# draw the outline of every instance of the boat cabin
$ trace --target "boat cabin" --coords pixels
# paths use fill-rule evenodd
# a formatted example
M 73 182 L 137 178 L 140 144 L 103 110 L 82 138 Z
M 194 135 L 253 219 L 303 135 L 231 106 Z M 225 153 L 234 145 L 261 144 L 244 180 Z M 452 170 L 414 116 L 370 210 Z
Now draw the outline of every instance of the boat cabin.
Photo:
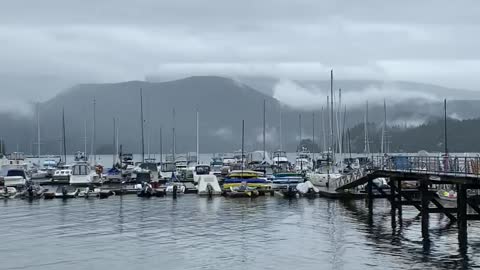
M 142 163 L 138 166 L 142 169 L 152 171 L 154 172 L 159 170 L 158 169 L 157 166 L 155 162 L 144 162 L 146 163 Z
M 25 170 L 19 169 L 10 169 L 9 171 L 8 169 L 6 176 L 9 177 L 21 177 L 25 179 L 27 179 L 27 176 Z
M 195 167 L 195 171 L 196 175 L 206 175 L 210 174 L 210 166 L 206 165 L 198 165 Z
M 162 172 L 172 172 L 176 171 L 176 166 L 174 162 L 166 162 L 162 164 L 161 169 Z
M 90 168 L 88 164 L 86 163 L 82 163 L 80 164 L 76 164 L 72 166 L 72 175 L 88 175 L 90 172 Z

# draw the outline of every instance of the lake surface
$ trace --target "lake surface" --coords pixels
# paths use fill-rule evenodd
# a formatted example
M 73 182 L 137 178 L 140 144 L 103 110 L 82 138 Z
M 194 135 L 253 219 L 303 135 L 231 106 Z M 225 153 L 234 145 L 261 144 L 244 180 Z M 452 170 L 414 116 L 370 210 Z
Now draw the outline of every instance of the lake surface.
M 473 222 L 469 228 L 469 243 L 466 249 L 459 249 L 456 226 L 447 229 L 448 220 L 444 217 L 432 214 L 430 222 L 432 242 L 428 245 L 421 241 L 420 219 L 416 218 L 416 210 L 405 207 L 401 224 L 392 229 L 389 203 L 385 200 L 375 200 L 373 218 L 369 216 L 363 200 L 346 202 L 318 198 L 313 200 L 301 199 L 290 201 L 270 196 L 251 199 L 218 197 L 212 199 L 200 198 L 195 195 L 185 195 L 175 200 L 171 198 L 138 198 L 134 195 L 111 197 L 107 199 L 40 200 L 31 202 L 20 200 L 6 200 L 0 202 L 0 228 L 1 236 L 0 255 L 1 269 L 233 269 L 407 269 L 469 268 L 479 265 L 480 230 Z

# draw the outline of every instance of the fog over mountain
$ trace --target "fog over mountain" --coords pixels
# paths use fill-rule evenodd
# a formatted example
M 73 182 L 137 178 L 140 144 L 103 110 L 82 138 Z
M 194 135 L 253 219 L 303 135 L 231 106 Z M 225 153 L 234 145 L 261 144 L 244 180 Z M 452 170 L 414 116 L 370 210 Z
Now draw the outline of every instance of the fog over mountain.
M 478 32 L 480 7 L 476 1 L 455 2 L 444 0 L 389 2 L 377 0 L 359 1 L 268 0 L 262 1 L 187 0 L 169 1 L 136 0 L 71 1 L 55 0 L 35 1 L 17 0 L 3 3 L 0 13 L 0 112 L 1 136 L 7 139 L 9 149 L 22 149 L 28 152 L 34 139 L 33 104 L 41 101 L 43 149 L 50 151 L 58 149 L 60 110 L 65 105 L 69 149 L 80 149 L 84 119 L 91 126 L 91 108 L 93 97 L 97 98 L 99 123 L 98 146 L 106 149 L 111 140 L 112 117 L 118 117 L 121 129 L 121 138 L 131 151 L 138 151 L 138 88 L 145 88 L 146 116 L 150 125 L 153 149 L 158 143 L 155 133 L 162 124 L 167 131 L 171 129 L 171 111 L 175 106 L 178 116 L 179 151 L 193 149 L 194 110 L 198 106 L 201 112 L 202 148 L 209 151 L 229 150 L 237 148 L 240 119 L 247 120 L 249 147 L 258 148 L 263 100 L 267 99 L 268 139 L 278 146 L 279 106 L 285 109 L 285 145 L 294 150 L 298 132 L 298 113 L 304 113 L 304 136 L 308 136 L 312 110 L 319 114 L 329 92 L 329 73 L 332 68 L 335 76 L 334 89 L 342 88 L 342 99 L 348 110 L 347 125 L 351 126 L 363 121 L 366 100 L 370 103 L 369 119 L 378 123 L 382 118 L 382 102 L 386 98 L 389 120 L 392 125 L 417 126 L 441 115 L 443 98 L 449 98 L 449 116 L 456 119 L 479 117 L 476 111 L 480 80 L 480 57 Z
M 97 150 L 101 152 L 110 152 L 113 139 L 113 118 L 117 119 L 120 132 L 120 141 L 128 152 L 140 152 L 141 133 L 140 112 L 140 88 L 143 89 L 146 146 L 152 152 L 159 152 L 160 127 L 162 127 L 164 152 L 170 152 L 172 148 L 173 108 L 176 112 L 177 152 L 195 151 L 195 116 L 197 108 L 200 113 L 200 132 L 201 152 L 221 152 L 238 150 L 241 145 L 241 121 L 246 120 L 246 145 L 248 150 L 261 149 L 263 137 L 263 101 L 266 100 L 266 131 L 267 149 L 272 150 L 280 148 L 280 115 L 282 115 L 283 147 L 290 151 L 295 151 L 299 138 L 299 115 L 302 114 L 302 138 L 312 138 L 313 112 L 315 112 L 316 138 L 317 142 L 323 141 L 323 127 L 328 128 L 328 120 L 325 107 L 322 121 L 322 106 L 326 106 L 325 82 L 289 82 L 296 87 L 303 87 L 303 93 L 297 89 L 289 89 L 288 93 L 300 95 L 305 94 L 311 95 L 313 101 L 302 101 L 304 105 L 294 103 L 300 98 L 279 95 L 278 84 L 274 84 L 273 92 L 259 91 L 236 79 L 211 76 L 200 76 L 165 82 L 154 82 L 136 81 L 108 84 L 82 84 L 71 88 L 40 104 L 41 134 L 43 152 L 54 153 L 60 152 L 61 124 L 61 111 L 65 108 L 66 127 L 68 151 L 71 153 L 84 148 L 84 127 L 87 127 L 88 152 L 91 146 L 93 114 L 93 102 L 95 98 L 97 121 Z M 364 122 L 365 102 L 369 100 L 369 122 L 380 124 L 383 120 L 383 98 L 387 103 L 389 125 L 402 128 L 420 125 L 442 116 L 443 106 L 439 96 L 449 92 L 444 88 L 421 84 L 403 82 L 395 84 L 410 89 L 419 89 L 413 97 L 405 94 L 405 100 L 387 95 L 379 90 L 374 98 L 363 90 L 345 90 L 344 95 L 347 107 L 346 128 Z M 13 115 L 9 113 L 0 113 L 1 136 L 6 140 L 8 149 L 12 151 L 18 147 L 22 151 L 31 152 L 36 138 L 36 123 L 33 115 Z M 463 119 L 480 117 L 480 112 L 476 109 L 480 102 L 475 100 L 451 100 L 449 104 L 449 117 L 456 119 Z M 335 81 L 335 85 L 346 87 L 355 85 L 360 89 L 374 88 L 379 82 L 372 81 L 366 82 Z M 459 90 L 466 94 L 470 94 L 473 98 L 475 93 Z M 309 88 L 308 83 L 319 88 Z

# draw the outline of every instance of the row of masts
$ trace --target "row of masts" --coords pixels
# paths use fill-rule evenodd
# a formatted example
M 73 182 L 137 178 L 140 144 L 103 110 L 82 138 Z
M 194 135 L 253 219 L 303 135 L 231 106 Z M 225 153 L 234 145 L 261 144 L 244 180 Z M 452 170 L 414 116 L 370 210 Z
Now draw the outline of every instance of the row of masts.
M 341 100 L 341 89 L 339 89 L 337 112 L 334 108 L 333 69 L 331 72 L 331 96 L 327 96 L 327 111 L 329 111 L 330 137 L 330 146 L 327 150 L 327 137 L 325 133 L 325 126 L 324 117 L 321 117 L 322 121 L 322 129 L 324 133 L 323 140 L 323 149 L 330 152 L 334 155 L 337 152 L 342 155 L 343 138 L 345 133 L 346 105 L 343 114 L 342 118 L 340 109 L 342 105 Z M 146 123 L 144 118 L 143 105 L 143 90 L 140 88 L 140 112 L 141 134 L 142 163 L 145 161 L 145 133 L 144 131 Z M 93 116 L 91 152 L 93 156 L 93 162 L 96 163 L 96 101 L 94 98 L 93 103 Z M 118 138 L 119 134 L 117 119 L 113 118 L 113 160 L 115 164 L 119 151 L 119 142 Z M 174 160 L 176 155 L 176 125 L 175 116 L 176 118 L 175 108 L 173 108 L 172 113 L 173 122 L 172 127 L 172 153 Z M 263 157 L 265 160 L 266 154 L 266 100 L 263 101 L 263 148 Z M 62 109 L 62 149 L 64 161 L 66 161 L 66 151 L 65 120 L 64 109 Z M 39 107 L 37 104 L 37 156 L 41 156 L 40 129 L 40 118 Z M 199 158 L 199 120 L 200 114 L 197 107 L 196 114 L 196 144 L 197 162 Z M 367 125 L 368 121 L 368 102 L 367 105 L 367 111 L 365 115 L 365 152 L 369 154 L 368 131 Z M 280 121 L 279 125 L 280 141 L 279 149 L 283 150 L 283 133 L 282 128 L 283 124 L 282 111 L 280 108 Z M 87 154 L 87 122 L 85 119 L 84 128 L 84 153 Z M 313 111 L 312 116 L 312 142 L 315 146 L 315 114 Z M 163 159 L 163 150 L 162 127 L 160 127 L 160 158 Z M 299 141 L 302 142 L 302 117 L 300 113 L 299 118 Z M 382 153 L 384 150 L 384 139 L 386 131 L 386 111 L 385 118 L 384 127 L 382 131 Z M 150 138 L 148 138 L 147 143 L 148 156 L 150 156 Z M 324 116 L 324 108 L 322 107 L 321 112 Z M 335 140 L 334 130 L 337 134 Z
M 329 114 L 330 145 L 327 149 L 327 140 L 324 116 L 324 107 L 321 108 L 322 117 L 321 122 L 323 133 L 323 149 L 332 154 L 332 158 L 335 159 L 335 154 L 343 155 L 343 150 L 344 138 L 347 137 L 348 141 L 348 150 L 351 154 L 350 130 L 345 130 L 347 109 L 345 105 L 342 113 L 342 102 L 341 89 L 338 90 L 338 103 L 334 102 L 335 97 L 333 87 L 333 70 L 331 70 L 330 77 L 330 96 L 327 96 L 327 110 Z M 389 145 L 387 133 L 387 114 L 386 101 L 384 100 L 383 108 L 384 110 L 384 116 L 381 134 L 381 142 L 380 153 L 389 153 Z M 142 162 L 145 162 L 145 137 L 144 133 L 145 123 L 143 109 L 143 92 L 140 88 L 140 110 L 141 136 Z M 370 148 L 369 133 L 368 102 L 367 100 L 364 119 L 364 153 L 368 155 L 371 153 Z M 93 163 L 96 164 L 96 102 L 94 98 L 93 103 L 93 116 L 92 135 L 91 152 L 93 156 Z M 116 118 L 113 118 L 113 144 L 114 148 L 113 159 L 114 165 L 119 152 L 119 131 Z M 67 155 L 65 125 L 65 111 L 62 107 L 62 139 L 63 161 L 66 162 Z M 266 99 L 263 103 L 263 159 L 266 159 Z M 173 108 L 172 113 L 173 122 L 172 127 L 172 150 L 173 158 L 175 161 L 176 149 L 176 141 L 175 108 Z M 41 153 L 40 130 L 40 113 L 39 106 L 37 103 L 37 156 L 40 157 Z M 196 114 L 196 152 L 197 164 L 199 161 L 199 128 L 200 114 L 197 107 Z M 445 153 L 448 153 L 447 136 L 447 121 L 446 98 L 444 101 L 444 135 Z M 280 150 L 283 150 L 282 117 L 282 110 L 280 110 L 280 121 L 279 125 L 280 141 Z M 84 128 L 84 153 L 87 154 L 87 122 L 85 119 Z M 312 144 L 315 145 L 315 113 L 312 113 Z M 162 128 L 160 125 L 160 160 L 163 161 L 163 147 Z M 302 115 L 299 113 L 299 137 L 300 145 L 302 142 Z M 150 137 L 148 140 L 148 156 L 150 153 Z M 244 127 L 244 123 L 242 123 L 242 130 Z M 334 109 L 337 104 L 337 110 Z M 243 147 L 243 138 L 242 140 L 242 149 Z

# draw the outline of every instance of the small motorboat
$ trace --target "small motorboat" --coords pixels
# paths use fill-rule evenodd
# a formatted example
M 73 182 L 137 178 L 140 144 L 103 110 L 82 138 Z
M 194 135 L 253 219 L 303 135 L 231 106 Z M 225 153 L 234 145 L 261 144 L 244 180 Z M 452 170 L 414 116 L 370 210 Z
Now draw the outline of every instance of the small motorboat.
M 275 191 L 275 194 L 277 194 L 283 197 L 284 198 L 289 199 L 293 199 L 297 198 L 298 193 L 297 192 L 296 187 L 292 186 L 288 186 L 286 189 L 282 189 Z
M 105 178 L 107 182 L 118 183 L 122 182 L 123 180 L 122 171 L 117 168 L 113 167 L 106 172 Z
M 38 199 L 42 197 L 46 191 L 47 190 L 38 185 L 35 185 L 31 183 L 29 183 L 23 191 L 18 194 L 18 198 L 19 197 L 23 199 L 30 199 L 30 200 L 34 199 Z
M 17 168 L 13 169 L 8 169 L 7 174 L 4 178 L 4 185 L 8 187 L 23 187 L 28 183 L 26 182 L 30 181 L 29 177 L 25 170 L 21 168 Z
M 185 193 L 186 188 L 184 184 L 179 182 L 169 182 L 166 187 L 165 190 L 166 194 L 175 195 L 181 195 Z
M 452 202 L 456 202 L 457 200 L 457 194 L 456 192 L 452 190 L 448 191 L 444 190 L 440 190 L 436 192 L 438 196 L 441 200 Z
M 78 195 L 79 197 L 83 197 L 87 199 L 90 198 L 98 198 L 102 199 L 107 198 L 115 194 L 116 193 L 110 190 L 103 190 L 99 188 L 92 187 L 88 187 L 83 190 L 80 190 L 79 194 Z
M 63 198 L 61 199 L 73 198 L 77 197 L 80 191 L 79 189 L 73 186 L 59 186 L 55 192 L 55 198 Z
M 137 194 L 138 197 L 144 197 L 148 198 L 153 196 L 155 195 L 154 190 L 151 184 L 144 182 L 143 181 L 140 192 L 139 190 Z
M 68 184 L 70 180 L 70 176 L 72 175 L 72 170 L 70 166 L 66 165 L 63 166 L 58 168 L 54 173 L 51 181 L 54 183 L 63 183 Z
M 256 197 L 259 195 L 259 191 L 255 188 L 253 187 L 249 187 L 245 181 L 242 185 L 234 187 L 230 187 L 228 192 L 225 194 L 229 197 Z
M 222 191 L 218 182 L 217 176 L 215 175 L 200 175 L 198 179 L 198 186 L 197 184 L 198 191 L 198 195 L 203 196 L 208 196 L 210 197 L 216 195 L 221 195 Z
M 310 181 L 305 181 L 307 182 L 297 184 L 296 189 L 298 193 L 301 196 L 309 198 L 314 198 L 318 195 L 319 191 L 319 189 L 313 185 Z
M 37 170 L 32 171 L 31 174 L 31 179 L 43 179 L 47 178 L 48 172 L 45 170 L 35 169 Z
M 18 193 L 17 189 L 14 187 L 10 187 L 4 186 L 3 189 L 0 190 L 0 198 L 6 199 L 10 198 L 14 198 Z

